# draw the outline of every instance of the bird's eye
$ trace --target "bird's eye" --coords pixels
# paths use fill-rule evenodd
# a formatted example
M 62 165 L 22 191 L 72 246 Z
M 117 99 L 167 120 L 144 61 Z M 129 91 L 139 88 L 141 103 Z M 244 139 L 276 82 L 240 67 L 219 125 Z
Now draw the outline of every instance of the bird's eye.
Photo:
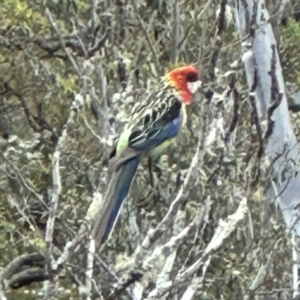
M 191 72 L 187 74 L 186 77 L 187 82 L 195 82 L 199 80 L 199 77 L 197 73 Z

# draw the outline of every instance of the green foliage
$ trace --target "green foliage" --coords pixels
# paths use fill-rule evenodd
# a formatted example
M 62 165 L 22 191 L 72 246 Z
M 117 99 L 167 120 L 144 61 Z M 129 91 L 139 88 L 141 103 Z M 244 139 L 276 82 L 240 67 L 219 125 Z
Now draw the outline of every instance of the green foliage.
M 300 23 L 291 18 L 290 18 L 287 27 L 282 27 L 281 32 L 282 42 L 281 42 L 283 61 L 282 61 L 284 73 L 285 80 L 292 82 L 300 87 L 300 63 L 299 44 L 298 42 L 300 38 Z
M 28 30 L 43 30 L 45 33 L 49 27 L 47 20 L 40 9 L 34 7 L 34 6 L 30 5 L 30 1 L 18 0 L 6 0 L 1 4 L 0 11 L 0 15 L 2 16 L 0 22 L 1 26 L 5 27 L 12 26 L 20 26 L 25 28 Z

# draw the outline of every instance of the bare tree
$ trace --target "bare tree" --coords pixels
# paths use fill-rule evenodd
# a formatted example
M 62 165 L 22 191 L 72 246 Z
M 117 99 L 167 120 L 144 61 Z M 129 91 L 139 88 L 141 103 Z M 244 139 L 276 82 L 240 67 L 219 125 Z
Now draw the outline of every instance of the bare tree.
M 0 23 L 0 130 L 3 137 L 0 141 L 0 183 L 2 208 L 0 212 L 1 281 L 0 299 L 22 297 L 28 293 L 44 299 L 245 299 L 285 299 L 298 296 L 298 196 L 300 188 L 298 170 L 297 118 L 291 117 L 288 108 L 289 94 L 297 91 L 298 67 L 289 70 L 288 63 L 294 59 L 291 46 L 300 29 L 296 20 L 282 27 L 281 18 L 294 3 L 246 0 L 226 1 L 161 1 L 151 0 L 113 1 L 48 1 L 42 5 L 34 1 L 6 1 L 0 8 L 2 19 Z M 105 191 L 109 174 L 108 158 L 116 137 L 130 114 L 137 95 L 156 82 L 166 71 L 182 62 L 196 64 L 201 71 L 202 87 L 188 111 L 188 124 L 170 150 L 150 169 L 145 161 L 141 164 L 130 194 L 125 203 L 111 238 L 98 250 L 97 241 L 90 234 L 91 224 L 102 205 L 102 196 Z

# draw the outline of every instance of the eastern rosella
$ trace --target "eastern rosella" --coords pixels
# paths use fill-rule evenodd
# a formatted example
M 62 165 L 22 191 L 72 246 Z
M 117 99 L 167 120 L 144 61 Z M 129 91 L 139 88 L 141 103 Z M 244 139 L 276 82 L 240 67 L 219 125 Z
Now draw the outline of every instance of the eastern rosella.
M 132 114 L 129 121 L 125 126 L 110 157 L 110 166 L 113 170 L 103 202 L 104 204 L 96 216 L 93 226 L 93 237 L 102 244 L 107 240 L 115 224 L 124 200 L 128 194 L 139 164 L 142 154 L 145 154 L 154 159 L 160 156 L 164 150 L 178 134 L 186 119 L 186 114 L 185 107 L 191 103 L 193 95 L 197 90 L 200 85 L 199 79 L 200 75 L 199 71 L 193 66 L 184 66 L 175 69 L 165 75 L 157 87 L 143 94 L 142 99 L 137 99 L 136 105 L 133 107 Z

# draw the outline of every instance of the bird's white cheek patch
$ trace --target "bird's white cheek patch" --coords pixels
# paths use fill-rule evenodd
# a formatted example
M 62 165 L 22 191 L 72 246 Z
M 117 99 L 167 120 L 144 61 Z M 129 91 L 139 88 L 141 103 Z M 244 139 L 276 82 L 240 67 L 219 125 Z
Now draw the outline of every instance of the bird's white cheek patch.
M 196 93 L 197 90 L 199 90 L 197 89 L 201 87 L 201 81 L 198 81 L 194 82 L 189 82 L 188 81 L 187 86 L 189 90 L 192 94 Z

